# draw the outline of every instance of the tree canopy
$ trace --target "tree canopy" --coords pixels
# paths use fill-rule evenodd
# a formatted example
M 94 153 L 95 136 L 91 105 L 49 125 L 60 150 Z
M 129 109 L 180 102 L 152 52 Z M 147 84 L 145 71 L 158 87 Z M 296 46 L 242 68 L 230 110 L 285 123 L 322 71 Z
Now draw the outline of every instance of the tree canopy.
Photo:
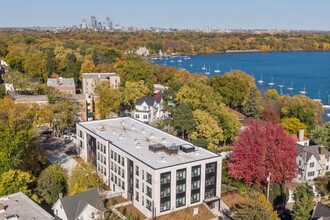
M 314 197 L 313 192 L 310 186 L 306 185 L 307 186 L 299 186 L 296 190 L 294 194 L 295 203 L 293 207 L 293 212 L 292 219 L 295 220 L 306 220 L 310 219 L 314 206 L 313 197 Z

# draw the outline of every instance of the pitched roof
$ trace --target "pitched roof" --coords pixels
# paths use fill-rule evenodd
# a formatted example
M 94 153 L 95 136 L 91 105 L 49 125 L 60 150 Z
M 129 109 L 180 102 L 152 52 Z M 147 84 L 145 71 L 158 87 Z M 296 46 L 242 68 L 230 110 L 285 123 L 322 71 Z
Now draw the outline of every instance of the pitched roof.
M 75 219 L 84 209 L 88 204 L 96 208 L 97 209 L 102 211 L 104 208 L 102 204 L 102 200 L 98 193 L 97 189 L 93 189 L 88 191 L 77 194 L 72 196 L 68 196 L 60 199 L 62 205 L 68 219 L 69 220 L 75 220 Z
M 320 154 L 324 154 L 326 159 L 330 157 L 330 153 L 324 146 L 320 145 L 316 145 L 304 146 L 297 144 L 296 147 L 298 151 L 299 154 L 302 154 L 303 157 L 306 162 L 309 160 L 312 155 L 318 160 L 320 160 Z
M 319 202 L 316 206 L 313 212 L 313 215 L 311 219 L 318 219 L 322 217 L 330 217 L 330 207 Z M 325 219 L 329 219 L 327 218 L 322 218 Z
M 151 96 L 145 96 L 141 98 L 136 101 L 136 105 L 142 105 L 144 101 L 145 102 L 147 103 L 148 104 L 146 105 L 153 106 L 156 100 L 157 103 L 157 99 L 155 97 Z

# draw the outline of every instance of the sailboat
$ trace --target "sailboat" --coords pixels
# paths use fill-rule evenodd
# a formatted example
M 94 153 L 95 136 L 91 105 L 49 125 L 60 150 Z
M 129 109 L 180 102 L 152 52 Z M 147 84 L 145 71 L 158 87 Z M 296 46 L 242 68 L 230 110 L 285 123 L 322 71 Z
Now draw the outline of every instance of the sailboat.
M 217 69 L 214 70 L 214 73 L 220 73 L 219 64 L 217 64 Z
M 201 69 L 204 70 L 206 70 L 205 64 Z
M 305 95 L 307 93 L 305 88 L 305 84 L 304 86 L 304 89 L 300 91 L 300 94 Z
M 263 84 L 264 81 L 262 80 L 262 76 L 261 74 L 261 79 L 259 80 L 258 81 L 259 84 Z
M 272 79 L 270 83 L 267 84 L 270 86 L 274 86 L 273 77 L 272 78 Z
M 314 101 L 318 101 L 321 102 L 320 95 L 320 91 L 319 89 L 318 98 L 317 99 L 313 99 Z
M 209 75 L 210 73 L 210 66 L 208 71 L 207 68 L 205 74 L 205 75 Z
M 328 104 L 327 105 L 323 105 L 323 108 L 327 108 L 325 109 L 330 108 L 330 95 L 328 95 Z
M 293 90 L 293 81 L 291 84 L 291 87 L 286 88 L 291 91 Z

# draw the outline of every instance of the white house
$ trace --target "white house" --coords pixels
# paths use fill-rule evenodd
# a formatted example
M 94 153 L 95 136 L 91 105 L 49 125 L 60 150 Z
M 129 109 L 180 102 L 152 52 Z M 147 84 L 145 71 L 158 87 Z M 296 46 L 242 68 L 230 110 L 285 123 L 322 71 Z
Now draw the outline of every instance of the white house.
M 134 118 L 145 123 L 151 123 L 153 120 L 162 118 L 164 114 L 163 109 L 163 99 L 160 97 L 148 96 L 144 96 L 136 101 L 135 105 Z
M 326 172 L 330 172 L 330 153 L 324 146 L 320 145 L 309 145 L 309 140 L 304 139 L 303 130 L 300 130 L 299 135 L 299 139 L 296 146 L 298 153 L 298 155 L 296 159 L 298 167 L 298 179 L 305 181 L 313 180 L 318 177 L 324 176 Z
M 97 171 L 111 190 L 122 194 L 122 196 L 132 202 L 134 206 L 147 216 L 147 218 L 152 218 L 203 203 L 209 206 L 210 208 L 219 210 L 221 190 L 221 175 L 222 157 L 204 148 L 199 148 L 190 143 L 130 117 L 125 117 L 102 120 L 77 123 L 77 132 L 78 144 L 80 155 L 83 160 L 91 163 L 96 167 Z
M 137 54 L 141 56 L 148 56 L 149 54 L 149 50 L 145 47 L 141 47 L 136 51 L 136 55 Z
M 52 208 L 54 212 L 55 219 L 68 220 L 96 219 L 101 216 L 104 209 L 103 201 L 98 192 L 97 189 L 91 189 L 91 190 L 74 195 L 58 199 Z

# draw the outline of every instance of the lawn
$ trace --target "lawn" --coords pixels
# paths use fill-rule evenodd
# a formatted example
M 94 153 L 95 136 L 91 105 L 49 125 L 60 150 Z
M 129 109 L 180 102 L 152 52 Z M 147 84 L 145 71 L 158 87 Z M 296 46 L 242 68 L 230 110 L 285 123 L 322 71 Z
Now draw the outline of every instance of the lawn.
M 174 220 L 172 219 L 179 220 L 201 220 L 199 219 L 205 220 L 214 219 L 217 217 L 212 214 L 203 204 L 200 204 L 200 205 L 189 207 L 185 209 L 177 211 L 164 215 L 160 216 L 155 219 L 160 220 Z M 194 210 L 194 208 L 198 208 L 198 214 L 194 215 L 193 216 Z

